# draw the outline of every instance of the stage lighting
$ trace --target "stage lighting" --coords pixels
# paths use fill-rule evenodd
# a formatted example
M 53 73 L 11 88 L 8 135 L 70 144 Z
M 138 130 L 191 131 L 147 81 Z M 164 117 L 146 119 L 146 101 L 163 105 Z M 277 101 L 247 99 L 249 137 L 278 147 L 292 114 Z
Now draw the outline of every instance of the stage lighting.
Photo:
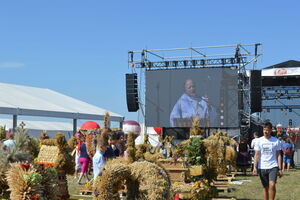
M 230 58 L 231 65 L 232 64 L 234 64 L 234 58 Z
M 192 60 L 192 65 L 195 66 L 196 66 L 196 60 Z
M 183 64 L 185 67 L 188 65 L 188 61 L 186 60 L 185 61 L 184 59 Z
M 225 63 L 225 59 L 223 59 L 225 58 L 221 59 L 221 62 L 224 67 Z
M 152 66 L 152 62 L 147 62 L 147 67 L 151 68 Z
M 205 61 L 206 60 L 202 59 L 201 58 L 200 63 L 203 67 L 205 65 Z
M 169 67 L 169 62 L 167 61 L 163 62 L 165 63 L 165 67 Z
M 178 61 L 173 61 L 173 66 L 176 67 L 178 66 Z
M 293 124 L 292 119 L 289 119 L 289 125 L 291 128 Z

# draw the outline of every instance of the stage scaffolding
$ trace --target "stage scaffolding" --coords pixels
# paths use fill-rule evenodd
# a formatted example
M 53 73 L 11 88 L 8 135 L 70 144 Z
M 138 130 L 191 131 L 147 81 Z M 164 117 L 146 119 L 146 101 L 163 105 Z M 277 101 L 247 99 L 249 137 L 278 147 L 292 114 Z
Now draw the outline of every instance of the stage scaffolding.
M 250 108 L 250 85 L 249 78 L 246 73 L 246 70 L 256 69 L 257 62 L 259 57 L 262 56 L 262 43 L 255 43 L 253 44 L 243 44 L 227 45 L 215 46 L 193 47 L 184 48 L 162 49 L 144 49 L 140 51 L 128 51 L 128 67 L 134 72 L 140 70 L 139 76 L 140 80 L 139 85 L 139 101 L 143 116 L 145 119 L 144 112 L 144 103 L 143 98 L 146 94 L 141 90 L 145 90 L 145 84 L 142 88 L 144 75 L 146 70 L 165 70 L 202 68 L 209 67 L 209 68 L 216 67 L 220 68 L 223 67 L 237 69 L 238 73 L 238 92 L 238 99 L 236 103 L 239 109 L 239 126 L 241 134 L 246 134 L 249 130 L 252 118 Z M 233 90 L 228 92 L 234 92 Z

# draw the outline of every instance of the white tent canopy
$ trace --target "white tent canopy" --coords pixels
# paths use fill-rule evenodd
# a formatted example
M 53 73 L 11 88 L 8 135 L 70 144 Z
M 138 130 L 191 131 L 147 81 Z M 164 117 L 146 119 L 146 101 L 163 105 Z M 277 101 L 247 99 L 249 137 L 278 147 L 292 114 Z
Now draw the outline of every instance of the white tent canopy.
M 25 127 L 24 128 L 28 129 L 44 131 L 68 131 L 72 132 L 73 128 L 73 127 L 72 123 L 63 122 L 45 121 L 41 121 L 23 120 L 19 120 L 25 123 Z M 5 126 L 7 130 L 8 129 L 12 129 L 13 127 L 13 125 L 12 120 L 8 119 L 5 119 L 1 118 L 0 121 L 0 126 Z M 78 129 L 81 127 L 77 127 Z
M 47 133 L 50 137 L 54 137 L 57 132 L 65 133 L 64 134 L 68 139 L 69 137 L 69 136 L 73 135 L 73 127 L 72 123 L 63 122 L 43 121 L 19 120 L 25 123 L 25 129 L 27 129 L 30 136 L 37 138 L 40 134 L 42 131 L 46 131 Z M 12 120 L 8 119 L 1 118 L 0 121 L 0 126 L 5 126 L 6 130 L 12 129 L 13 125 Z M 79 127 L 76 128 L 79 129 Z
M 124 119 L 124 117 L 118 114 L 109 111 L 99 107 L 91 105 L 87 103 L 54 91 L 49 89 L 32 87 L 22 86 L 10 84 L 0 83 L 0 93 L 2 94 L 0 97 L 0 114 L 6 114 L 14 116 L 14 123 L 13 127 L 16 127 L 17 122 L 16 121 L 18 115 L 47 117 L 66 118 L 73 119 L 73 130 L 77 125 L 77 119 L 94 120 L 103 120 L 104 118 L 105 112 L 109 112 L 110 116 L 110 121 L 117 122 L 121 123 Z

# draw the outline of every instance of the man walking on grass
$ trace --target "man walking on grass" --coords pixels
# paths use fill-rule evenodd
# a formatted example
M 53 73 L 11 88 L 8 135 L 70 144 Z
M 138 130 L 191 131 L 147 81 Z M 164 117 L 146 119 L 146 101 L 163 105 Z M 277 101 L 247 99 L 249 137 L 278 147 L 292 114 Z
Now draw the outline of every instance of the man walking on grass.
M 281 166 L 282 160 L 280 152 L 281 146 L 279 140 L 271 135 L 272 129 L 272 125 L 269 121 L 263 124 L 263 136 L 259 138 L 254 148 L 255 152 L 254 161 L 254 165 L 253 174 L 259 174 L 264 190 L 263 189 L 264 200 L 274 200 L 276 193 L 276 186 L 277 174 L 280 178 L 283 175 Z

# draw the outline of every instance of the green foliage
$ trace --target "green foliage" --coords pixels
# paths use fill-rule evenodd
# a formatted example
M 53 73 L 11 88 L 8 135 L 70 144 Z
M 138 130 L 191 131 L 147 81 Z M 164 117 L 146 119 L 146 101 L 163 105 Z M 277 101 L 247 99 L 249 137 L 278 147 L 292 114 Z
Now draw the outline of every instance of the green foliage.
M 6 131 L 5 128 L 6 130 L 5 126 L 3 127 L 4 126 L 0 126 L 0 141 L 5 139 L 6 137 Z
M 25 150 L 25 149 L 28 145 L 29 138 L 28 134 L 28 130 L 27 130 L 22 127 L 17 127 L 16 129 L 15 140 L 15 144 L 16 148 L 21 150 Z
M 23 176 L 25 180 L 26 180 L 31 184 L 35 185 L 40 183 L 41 182 L 43 178 L 42 175 L 37 172 L 33 172 L 29 174 L 26 174 Z
M 205 150 L 203 142 L 203 139 L 200 137 L 193 137 L 188 144 L 188 159 L 187 161 L 189 165 L 204 165 L 206 162 L 205 154 Z
M 34 158 L 38 156 L 40 149 L 39 143 L 37 139 L 33 138 L 29 138 L 28 141 L 28 146 L 26 147 L 27 151 L 31 153 L 32 154 Z
M 46 169 L 53 179 L 56 179 L 58 175 L 56 169 L 53 168 L 53 167 L 50 167 L 46 168 Z

